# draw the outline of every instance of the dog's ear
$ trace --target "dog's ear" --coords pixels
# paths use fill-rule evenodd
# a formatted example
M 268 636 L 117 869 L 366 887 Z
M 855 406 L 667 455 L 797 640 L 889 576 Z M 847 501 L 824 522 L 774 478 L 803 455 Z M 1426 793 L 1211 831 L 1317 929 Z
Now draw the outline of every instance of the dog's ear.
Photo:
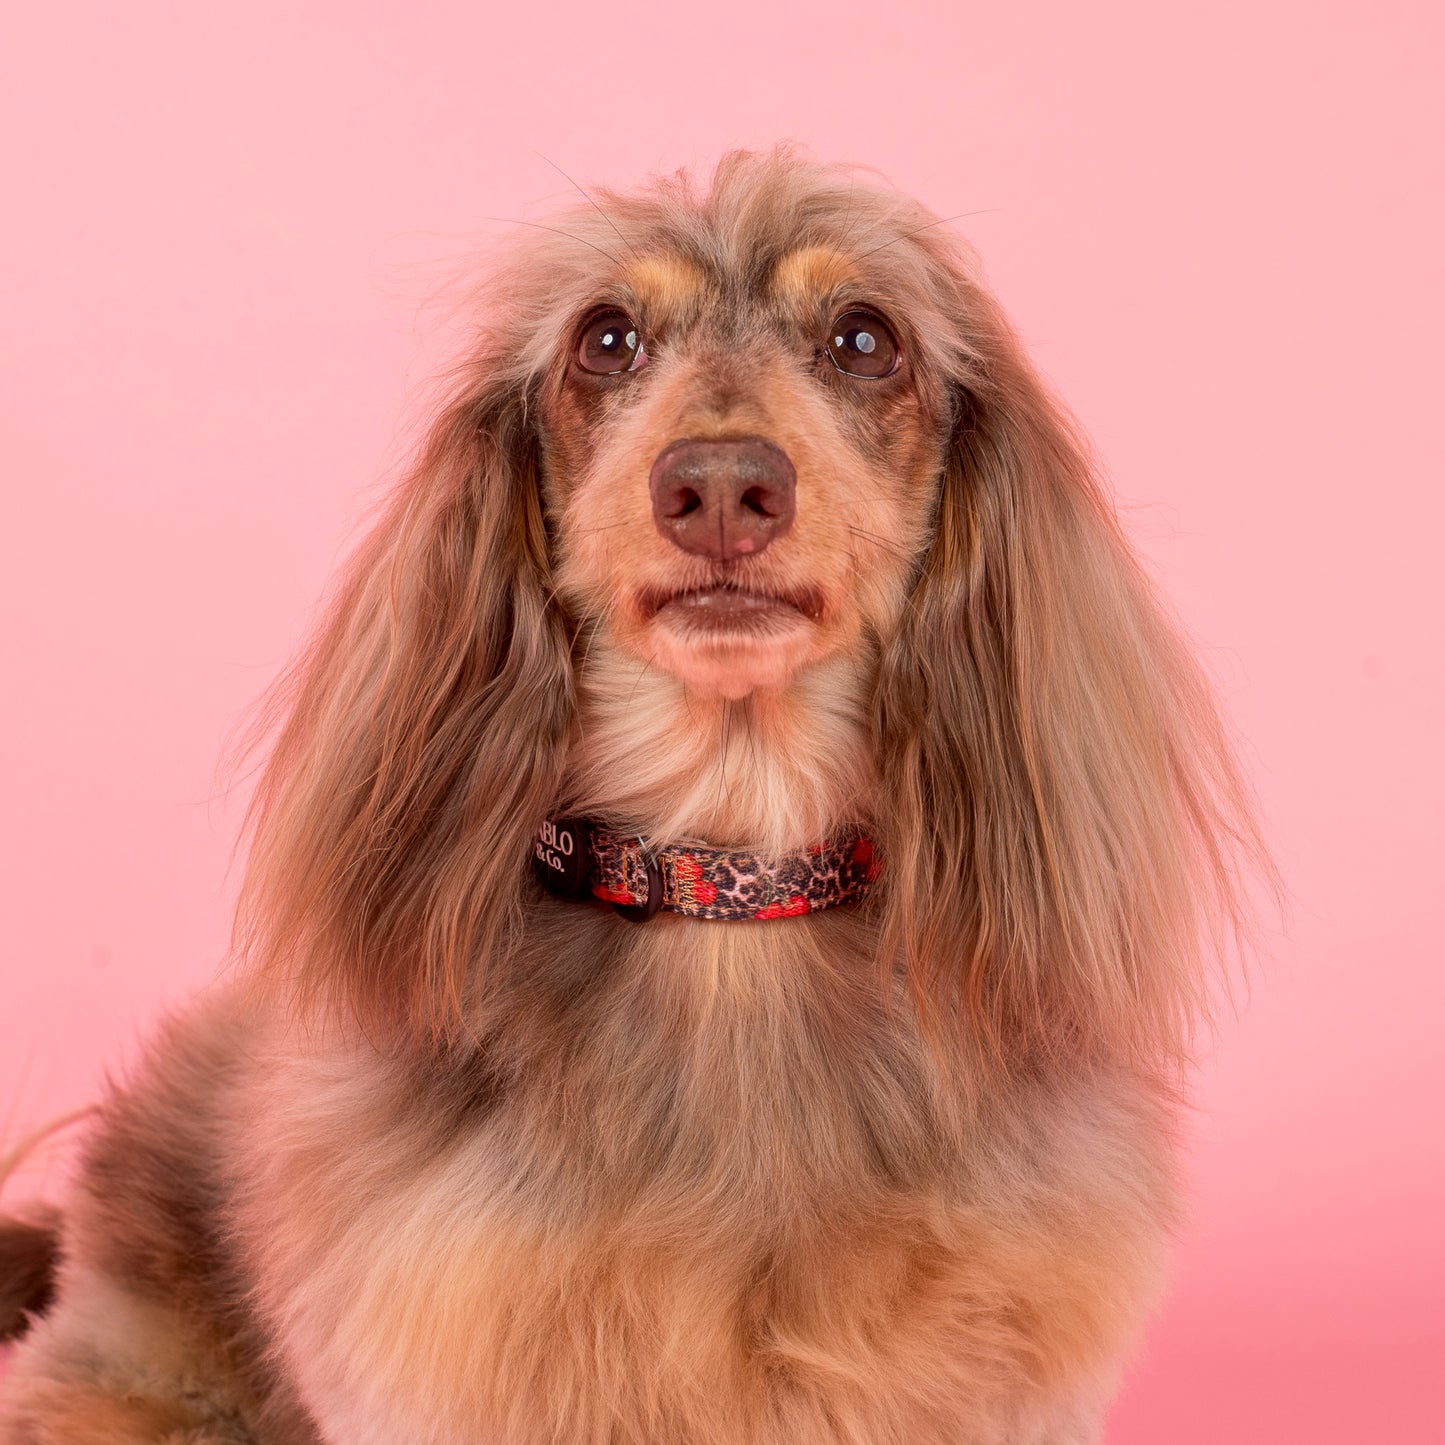
M 303 997 L 355 1015 L 373 1035 L 450 1030 L 461 1021 L 466 983 L 506 941 L 522 897 L 531 840 L 552 799 L 573 705 L 570 632 L 553 598 L 539 480 L 539 450 L 521 386 L 483 379 L 466 386 L 435 423 L 416 467 L 355 559 L 325 627 L 269 704 L 281 728 L 253 804 L 251 857 L 238 914 L 238 942 L 264 978 L 285 978 Z
M 882 901 L 886 958 L 904 958 L 915 999 L 933 1024 L 970 1024 L 1001 1059 L 1066 1049 L 1156 1062 L 1177 1057 L 1206 998 L 1198 960 L 1240 925 L 1238 846 L 1262 859 L 1249 801 L 1209 687 L 1161 611 L 1092 473 L 1087 447 L 1041 383 L 991 297 L 969 296 L 970 332 L 959 352 L 969 358 L 937 501 L 935 531 L 898 634 L 885 645 L 876 707 L 886 810 L 880 828 L 888 867 Z

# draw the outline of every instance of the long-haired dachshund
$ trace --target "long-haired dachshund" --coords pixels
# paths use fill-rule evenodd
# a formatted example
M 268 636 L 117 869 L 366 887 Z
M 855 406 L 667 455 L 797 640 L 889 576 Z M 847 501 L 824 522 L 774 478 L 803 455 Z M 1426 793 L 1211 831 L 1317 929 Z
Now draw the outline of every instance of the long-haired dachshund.
M 1047 393 L 966 252 L 917 204 L 783 152 L 729 155 L 704 194 L 679 175 L 632 196 L 604 194 L 522 243 L 492 281 L 484 323 L 409 477 L 349 569 L 318 639 L 281 686 L 239 914 L 237 977 L 165 1027 L 138 1072 L 103 1104 L 57 1239 L 43 1226 L 4 1231 L 0 1329 L 24 1334 L 2 1392 L 7 1445 L 263 1442 L 291 1445 L 1077 1445 L 1095 1441 L 1118 1370 L 1160 1289 L 1161 1253 L 1176 1210 L 1170 1127 L 1207 959 L 1241 920 L 1241 878 L 1258 836 L 1210 691 L 1153 600 L 1069 419 Z

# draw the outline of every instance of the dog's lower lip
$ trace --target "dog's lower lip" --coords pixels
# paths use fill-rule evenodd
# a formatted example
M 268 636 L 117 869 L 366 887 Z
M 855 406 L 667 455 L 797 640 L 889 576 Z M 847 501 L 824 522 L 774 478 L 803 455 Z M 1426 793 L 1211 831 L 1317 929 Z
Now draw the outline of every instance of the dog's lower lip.
M 819 602 L 810 595 L 788 595 L 746 590 L 723 585 L 695 589 L 657 598 L 652 612 L 686 625 L 713 630 L 745 630 L 765 628 L 771 623 L 804 617 L 815 620 L 821 609 Z
M 686 609 L 703 610 L 720 614 L 743 615 L 775 610 L 792 605 L 768 594 L 745 592 L 728 588 L 713 588 L 680 594 L 671 599 L 666 605 Z

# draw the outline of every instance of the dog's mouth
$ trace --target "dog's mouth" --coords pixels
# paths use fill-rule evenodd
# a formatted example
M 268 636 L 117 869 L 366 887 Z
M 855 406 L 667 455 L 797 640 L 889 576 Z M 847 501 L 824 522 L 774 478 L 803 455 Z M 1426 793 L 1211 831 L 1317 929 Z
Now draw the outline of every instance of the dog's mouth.
M 812 588 L 762 587 L 753 578 L 715 577 L 701 585 L 661 589 L 636 596 L 636 614 L 647 634 L 641 650 L 647 661 L 680 678 L 696 695 L 738 699 L 757 691 L 783 687 L 804 663 L 815 660 L 827 636 L 829 611 L 824 593 Z
M 823 598 L 810 588 L 775 592 L 720 582 L 704 586 L 672 592 L 651 593 L 643 599 L 643 616 L 686 631 L 702 634 L 768 634 L 802 621 L 817 622 L 823 613 Z

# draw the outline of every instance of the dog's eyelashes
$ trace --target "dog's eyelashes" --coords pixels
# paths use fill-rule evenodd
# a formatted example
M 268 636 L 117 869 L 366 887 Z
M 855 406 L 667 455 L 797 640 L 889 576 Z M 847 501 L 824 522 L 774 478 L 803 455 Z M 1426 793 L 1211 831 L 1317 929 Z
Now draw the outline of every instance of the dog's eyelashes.
M 639 370 L 648 360 L 638 325 L 624 312 L 616 309 L 598 313 L 585 324 L 578 338 L 575 361 L 582 370 L 595 375 L 609 375 Z
M 887 323 L 875 313 L 859 308 L 842 313 L 829 328 L 827 350 L 834 366 L 845 374 L 864 379 L 879 379 L 889 375 L 897 368 L 901 353 L 898 343 Z

